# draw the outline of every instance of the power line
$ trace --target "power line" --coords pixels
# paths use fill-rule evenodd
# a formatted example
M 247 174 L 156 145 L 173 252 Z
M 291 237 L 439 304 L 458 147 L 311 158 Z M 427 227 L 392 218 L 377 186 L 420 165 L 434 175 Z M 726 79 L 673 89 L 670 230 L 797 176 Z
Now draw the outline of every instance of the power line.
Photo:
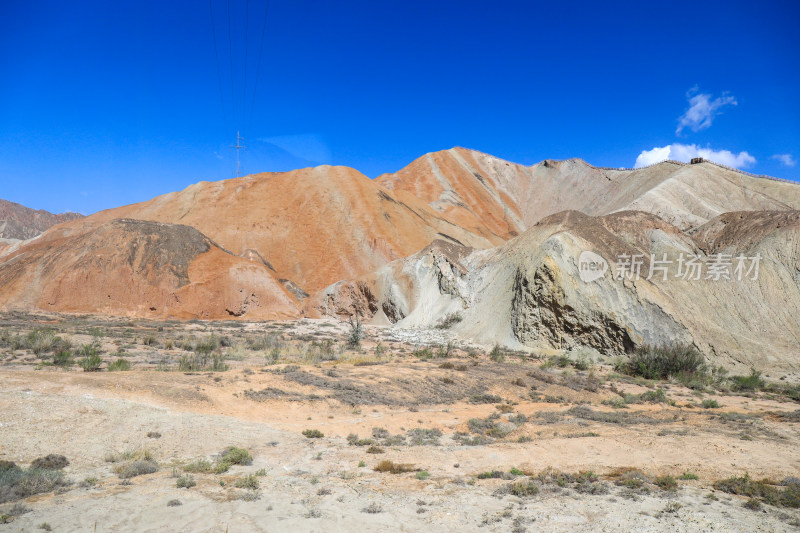
M 227 131 L 228 125 L 228 120 L 224 100 L 224 96 L 221 78 L 221 71 L 218 50 L 215 28 L 213 10 L 213 0 L 209 0 L 210 16 L 216 62 L 216 66 L 218 78 L 218 83 L 220 96 L 220 100 L 225 128 Z
M 248 45 L 249 37 L 248 39 L 249 29 L 249 0 L 246 0 L 245 17 L 244 63 L 243 64 L 243 78 L 244 78 L 242 91 L 243 121 L 247 116 L 247 83 L 248 61 Z M 250 133 L 245 130 L 246 135 Z
M 239 125 L 239 120 L 237 117 L 237 113 L 235 100 L 234 83 L 233 75 L 232 42 L 231 24 L 230 7 L 230 0 L 227 0 L 227 24 L 228 30 L 229 52 L 229 70 L 230 76 L 231 94 L 233 113 L 233 120 L 235 125 Z
M 251 127 L 254 113 L 257 90 L 259 79 L 264 46 L 264 40 L 267 23 L 267 17 L 269 10 L 269 0 L 265 1 L 265 9 L 259 48 L 259 57 L 257 65 L 257 69 L 253 93 L 252 103 L 249 111 L 250 115 L 248 121 L 248 126 L 246 131 L 249 132 Z

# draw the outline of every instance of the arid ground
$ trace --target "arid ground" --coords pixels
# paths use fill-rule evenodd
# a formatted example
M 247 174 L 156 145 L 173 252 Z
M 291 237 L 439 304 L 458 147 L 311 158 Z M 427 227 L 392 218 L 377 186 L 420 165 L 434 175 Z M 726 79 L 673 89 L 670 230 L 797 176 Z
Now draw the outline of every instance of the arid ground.
M 797 387 L 758 376 L 725 376 L 713 371 L 706 380 L 649 380 L 620 373 L 618 361 L 594 352 L 525 353 L 461 343 L 445 329 L 407 330 L 365 325 L 362 343 L 348 345 L 351 325 L 330 320 L 259 323 L 219 322 L 165 322 L 56 315 L 3 314 L 0 325 L 0 531 L 452 531 L 791 531 L 800 527 L 800 400 Z

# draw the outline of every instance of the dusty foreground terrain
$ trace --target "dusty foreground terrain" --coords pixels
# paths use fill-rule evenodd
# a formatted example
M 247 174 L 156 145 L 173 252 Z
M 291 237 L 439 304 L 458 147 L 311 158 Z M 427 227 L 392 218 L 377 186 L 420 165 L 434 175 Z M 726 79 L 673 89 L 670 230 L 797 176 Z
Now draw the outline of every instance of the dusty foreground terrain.
M 501 348 L 461 345 L 445 330 L 418 331 L 368 327 L 360 347 L 347 347 L 350 326 L 330 321 L 256 324 L 147 322 L 52 316 L 1 315 L 0 332 L 0 531 L 640 531 L 792 531 L 800 526 L 800 412 L 793 386 L 761 384 L 733 387 L 721 378 L 706 384 L 643 380 L 614 372 L 614 362 L 596 353 L 514 353 Z M 64 455 L 70 464 L 38 471 L 30 463 L 49 454 Z M 43 472 L 50 483 L 12 481 Z

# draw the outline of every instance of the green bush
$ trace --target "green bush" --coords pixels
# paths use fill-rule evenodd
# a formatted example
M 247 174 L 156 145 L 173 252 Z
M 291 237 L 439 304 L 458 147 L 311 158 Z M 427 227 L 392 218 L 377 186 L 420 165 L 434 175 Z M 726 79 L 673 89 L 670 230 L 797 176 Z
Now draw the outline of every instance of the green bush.
M 127 479 L 139 476 L 153 473 L 158 471 L 158 464 L 151 460 L 134 460 L 122 464 L 114 469 L 115 473 L 122 479 Z
M 523 480 L 511 483 L 508 488 L 510 494 L 519 497 L 529 497 L 537 495 L 539 491 L 538 485 L 532 480 Z
M 364 333 L 362 325 L 359 317 L 357 313 L 354 321 L 352 316 L 350 319 L 350 330 L 348 337 L 347 344 L 349 348 L 354 349 L 358 349 L 361 345 L 361 343 L 364 337 Z
M 6 462 L 4 466 L 5 470 L 0 470 L 0 504 L 25 498 L 37 494 L 49 492 L 68 484 L 62 472 L 56 469 L 34 468 L 23 469 L 16 465 L 9 466 Z
M 180 477 L 176 480 L 176 488 L 191 488 L 196 486 L 196 482 L 193 476 L 189 475 L 185 475 Z
M 766 384 L 764 380 L 761 377 L 762 373 L 751 368 L 751 373 L 747 376 L 731 376 L 732 391 L 749 391 L 758 390 L 764 388 Z
M 640 376 L 646 379 L 667 379 L 683 374 L 704 374 L 707 370 L 704 364 L 703 357 L 692 345 L 668 345 L 663 346 L 639 346 L 630 356 L 628 360 L 618 364 L 616 370 L 633 376 Z
M 252 464 L 253 459 L 251 454 L 246 449 L 234 447 L 227 447 L 221 454 L 220 460 L 231 464 L 246 465 Z
M 83 358 L 79 361 L 79 365 L 82 367 L 85 372 L 94 372 L 99 371 L 103 361 L 101 357 L 95 353 Z
M 203 459 L 199 459 L 189 463 L 183 467 L 184 472 L 197 473 L 207 473 L 212 472 L 212 464 L 207 460 Z
M 663 490 L 673 490 L 677 488 L 677 483 L 673 476 L 666 475 L 666 476 L 657 477 L 655 480 L 655 484 Z
M 109 371 L 129 371 L 131 368 L 131 364 L 125 359 L 120 358 L 108 364 L 107 369 Z
M 60 350 L 53 354 L 53 365 L 58 366 L 65 367 L 73 365 L 73 356 L 71 350 Z
M 49 455 L 35 459 L 32 463 L 30 468 L 37 469 L 41 469 L 60 470 L 69 465 L 69 462 L 64 455 L 50 454 Z
M 243 477 L 236 479 L 233 485 L 238 488 L 242 488 L 252 490 L 257 490 L 259 487 L 259 482 L 257 478 L 254 474 L 250 474 Z
M 302 431 L 302 433 L 305 437 L 310 438 L 320 438 L 324 437 L 324 434 L 320 431 L 316 429 L 307 429 Z

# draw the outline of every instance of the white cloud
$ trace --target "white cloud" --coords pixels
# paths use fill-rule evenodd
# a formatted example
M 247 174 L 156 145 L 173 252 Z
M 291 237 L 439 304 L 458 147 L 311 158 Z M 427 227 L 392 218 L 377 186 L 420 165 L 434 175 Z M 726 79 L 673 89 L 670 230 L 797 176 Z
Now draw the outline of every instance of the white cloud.
M 635 169 L 669 159 L 685 162 L 689 162 L 692 158 L 699 157 L 728 166 L 735 168 L 742 168 L 756 164 L 756 159 L 747 152 L 743 151 L 736 154 L 728 150 L 714 150 L 710 148 L 701 148 L 694 144 L 686 144 L 674 143 L 664 147 L 656 147 L 650 150 L 642 151 L 636 159 Z
M 680 135 L 683 129 L 687 127 L 696 132 L 711 126 L 713 119 L 721 113 L 720 109 L 726 105 L 737 105 L 735 98 L 724 93 L 719 97 L 712 100 L 712 94 L 700 93 L 698 87 L 694 87 L 686 94 L 690 105 L 689 109 L 679 118 L 679 124 L 676 131 L 676 135 Z
M 778 161 L 784 165 L 788 167 L 794 167 L 796 164 L 796 162 L 791 154 L 774 154 L 770 158 Z

